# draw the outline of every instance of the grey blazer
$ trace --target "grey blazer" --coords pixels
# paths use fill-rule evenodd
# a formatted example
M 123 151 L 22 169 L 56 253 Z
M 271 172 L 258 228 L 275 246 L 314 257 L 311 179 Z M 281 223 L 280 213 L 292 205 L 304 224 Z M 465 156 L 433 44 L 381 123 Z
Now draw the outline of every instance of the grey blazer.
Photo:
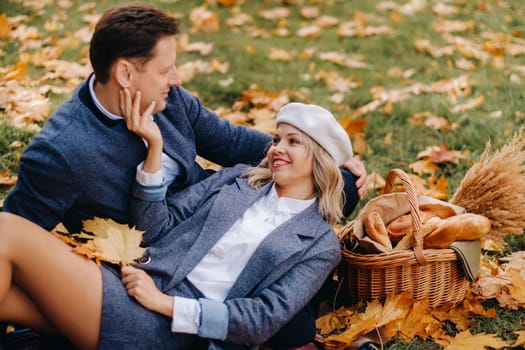
M 318 211 L 316 202 L 274 230 L 258 247 L 230 291 L 224 303 L 201 298 L 201 324 L 198 336 L 221 341 L 212 342 L 211 346 L 217 348 L 228 347 L 228 343 L 257 345 L 265 342 L 310 301 L 340 260 L 340 247 L 337 237 Z M 237 166 L 222 171 L 166 200 L 146 201 L 135 198 L 132 202 L 132 217 L 138 228 L 146 230 L 145 242 L 149 247 L 146 254 L 151 258 L 149 264 L 141 266 L 154 277 L 158 286 L 166 293 L 173 293 L 186 276 L 248 207 L 267 192 L 270 185 L 257 190 L 247 184 L 246 179 L 238 177 L 245 167 Z

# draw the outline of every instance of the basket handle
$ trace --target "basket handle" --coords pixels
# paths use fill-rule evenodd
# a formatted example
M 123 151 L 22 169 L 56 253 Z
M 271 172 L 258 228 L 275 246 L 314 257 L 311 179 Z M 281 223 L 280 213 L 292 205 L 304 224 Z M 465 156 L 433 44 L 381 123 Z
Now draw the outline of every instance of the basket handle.
M 383 193 L 392 193 L 396 177 L 401 180 L 409 202 L 410 212 L 412 218 L 413 232 L 413 248 L 416 258 L 420 264 L 426 264 L 427 261 L 423 253 L 423 239 L 421 233 L 422 229 L 421 216 L 417 199 L 417 194 L 408 174 L 401 169 L 397 168 L 391 170 L 387 176 Z

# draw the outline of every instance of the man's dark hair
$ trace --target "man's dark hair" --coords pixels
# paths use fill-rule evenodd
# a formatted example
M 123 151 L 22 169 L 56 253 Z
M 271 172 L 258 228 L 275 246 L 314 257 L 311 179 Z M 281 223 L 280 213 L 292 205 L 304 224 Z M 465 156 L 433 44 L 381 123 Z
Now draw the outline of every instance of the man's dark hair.
M 178 30 L 176 20 L 160 10 L 146 4 L 134 4 L 115 7 L 105 12 L 96 25 L 90 44 L 90 59 L 97 81 L 104 83 L 109 80 L 110 67 L 119 58 L 133 59 L 139 66 L 144 65 L 154 54 L 154 49 L 159 39 L 165 36 L 177 34 Z

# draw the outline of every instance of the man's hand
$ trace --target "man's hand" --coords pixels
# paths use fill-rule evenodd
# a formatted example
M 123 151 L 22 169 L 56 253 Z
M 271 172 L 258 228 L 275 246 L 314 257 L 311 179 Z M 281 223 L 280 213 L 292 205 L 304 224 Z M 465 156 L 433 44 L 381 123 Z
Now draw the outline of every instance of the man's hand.
M 363 198 L 365 194 L 367 186 L 367 172 L 363 163 L 355 157 L 342 164 L 342 167 L 348 170 L 357 177 L 356 185 L 358 192 L 359 199 Z
M 145 271 L 129 266 L 122 266 L 121 271 L 122 281 L 129 295 L 137 300 L 144 307 L 152 311 L 160 313 L 169 317 L 172 318 L 173 298 L 175 297 L 164 294 L 157 288 L 152 279 Z
M 119 101 L 121 112 L 125 120 L 127 128 L 145 140 L 148 145 L 148 150 L 146 158 L 143 165 L 143 171 L 150 173 L 156 173 L 162 166 L 162 156 L 163 142 L 162 135 L 158 126 L 153 120 L 151 114 L 156 104 L 153 100 L 148 106 L 142 115 L 140 114 L 141 96 L 140 91 L 137 91 L 133 101 L 129 89 L 124 89 L 119 92 Z
M 155 101 L 151 102 L 146 109 L 143 114 L 140 114 L 141 96 L 141 92 L 137 91 L 133 100 L 129 89 L 124 89 L 119 92 L 119 101 L 121 113 L 125 120 L 127 128 L 144 139 L 150 144 L 157 142 L 162 142 L 162 137 L 159 129 L 156 123 L 150 118 L 155 107 Z

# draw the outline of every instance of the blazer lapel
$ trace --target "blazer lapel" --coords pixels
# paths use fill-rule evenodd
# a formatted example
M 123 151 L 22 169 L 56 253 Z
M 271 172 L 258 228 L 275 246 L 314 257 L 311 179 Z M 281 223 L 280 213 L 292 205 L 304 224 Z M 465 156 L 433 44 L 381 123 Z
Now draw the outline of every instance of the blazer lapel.
M 167 119 L 163 113 L 160 112 L 154 115 L 154 119 L 158 126 L 162 135 L 164 143 L 163 152 L 183 165 L 184 168 L 190 168 L 187 159 L 181 155 L 188 155 L 192 160 L 196 155 L 193 151 L 192 154 L 188 154 L 189 151 L 195 149 L 187 145 L 186 139 Z
M 317 203 L 314 203 L 291 219 L 287 221 L 278 227 L 269 235 L 265 239 L 256 250 L 232 287 L 227 298 L 237 297 L 249 295 L 250 292 L 264 281 L 268 281 L 267 285 L 290 269 L 301 258 L 301 253 L 310 246 L 317 236 L 322 233 L 319 226 L 322 219 L 317 210 Z
M 235 183 L 225 187 L 221 190 L 212 206 L 204 224 L 196 240 L 175 271 L 173 276 L 166 289 L 181 281 L 202 259 L 207 253 L 233 224 L 244 212 L 249 207 L 266 192 L 267 186 L 261 190 L 257 190 L 247 185 L 245 181 L 241 179 L 237 179 Z

